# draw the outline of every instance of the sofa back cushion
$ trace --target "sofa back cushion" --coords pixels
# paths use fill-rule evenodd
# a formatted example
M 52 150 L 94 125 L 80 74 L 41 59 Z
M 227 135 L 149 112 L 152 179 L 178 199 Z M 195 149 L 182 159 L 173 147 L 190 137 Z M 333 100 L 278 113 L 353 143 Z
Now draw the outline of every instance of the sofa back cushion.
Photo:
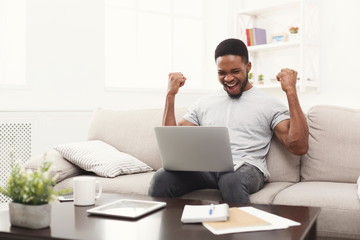
M 309 150 L 307 154 L 302 157 L 301 166 L 301 175 L 302 181 L 330 181 L 355 183 L 360 174 L 360 110 L 348 109 L 348 108 L 332 106 L 315 106 L 309 110 L 307 117 L 308 121 L 310 134 L 309 141 Z
M 269 182 L 300 182 L 300 161 L 301 157 L 292 154 L 286 150 L 286 149 L 274 135 L 272 139 L 269 151 L 266 157 L 268 169 L 270 175 Z
M 100 140 L 106 142 L 120 151 L 130 154 L 151 167 L 155 170 L 159 169 L 162 165 L 154 131 L 154 127 L 162 125 L 163 109 L 154 109 L 126 110 L 120 111 L 101 109 L 97 109 L 94 113 L 88 133 L 88 140 Z M 179 120 L 186 110 L 181 108 L 176 111 L 177 120 Z

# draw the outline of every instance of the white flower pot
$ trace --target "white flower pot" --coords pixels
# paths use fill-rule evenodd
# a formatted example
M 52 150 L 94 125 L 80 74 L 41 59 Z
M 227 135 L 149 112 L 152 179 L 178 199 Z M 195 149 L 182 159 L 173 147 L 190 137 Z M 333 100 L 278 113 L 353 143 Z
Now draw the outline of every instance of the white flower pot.
M 289 41 L 298 41 L 299 39 L 299 34 L 297 33 L 290 33 L 289 36 Z
M 45 228 L 50 226 L 51 214 L 51 204 L 35 205 L 29 205 L 11 202 L 9 204 L 9 209 L 10 219 L 11 225 L 33 229 L 38 229 Z

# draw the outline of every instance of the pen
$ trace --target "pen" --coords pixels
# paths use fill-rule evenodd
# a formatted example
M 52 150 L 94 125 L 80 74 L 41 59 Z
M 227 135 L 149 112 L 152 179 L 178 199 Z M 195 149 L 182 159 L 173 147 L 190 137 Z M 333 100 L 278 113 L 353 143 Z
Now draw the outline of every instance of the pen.
M 214 204 L 211 204 L 210 207 L 209 211 L 209 215 L 213 215 L 212 214 L 215 208 Z

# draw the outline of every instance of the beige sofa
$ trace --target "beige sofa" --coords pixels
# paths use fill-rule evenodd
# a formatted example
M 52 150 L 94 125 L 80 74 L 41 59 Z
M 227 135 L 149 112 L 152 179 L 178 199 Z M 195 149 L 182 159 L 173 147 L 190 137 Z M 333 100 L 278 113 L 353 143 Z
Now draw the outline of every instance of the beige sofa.
M 252 195 L 250 200 L 254 203 L 314 206 L 321 207 L 317 228 L 319 239 L 360 239 L 360 203 L 356 181 L 360 174 L 360 111 L 332 106 L 316 106 L 309 110 L 307 117 L 310 129 L 309 150 L 307 154 L 301 157 L 292 155 L 285 150 L 275 138 L 272 141 L 270 151 L 267 157 L 268 167 L 271 177 L 262 190 Z M 132 155 L 149 165 L 155 170 L 161 168 L 161 162 L 158 151 L 153 128 L 160 125 L 163 113 L 162 109 L 119 111 L 99 109 L 94 114 L 88 134 L 88 140 L 101 140 L 113 146 L 121 151 Z M 149 184 L 154 172 L 147 172 L 129 175 L 123 175 L 113 178 L 107 178 L 97 177 L 101 180 L 104 192 L 120 193 L 147 194 Z M 72 176 L 83 174 L 89 174 L 65 160 L 54 150 L 48 152 L 48 157 L 54 162 L 53 171 L 59 175 L 59 182 L 56 187 L 60 188 L 71 187 Z M 217 190 L 202 190 L 187 194 L 184 198 L 198 198 L 219 201 L 220 196 Z M 35 168 L 39 163 L 42 157 L 36 157 L 25 164 L 29 168 Z M 178 118 L 184 113 L 186 109 L 177 109 Z

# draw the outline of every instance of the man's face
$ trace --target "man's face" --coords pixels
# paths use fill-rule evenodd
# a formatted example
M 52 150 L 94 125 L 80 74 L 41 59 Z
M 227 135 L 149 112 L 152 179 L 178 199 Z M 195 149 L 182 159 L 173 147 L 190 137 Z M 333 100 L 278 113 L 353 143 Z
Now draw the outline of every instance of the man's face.
M 234 55 L 227 55 L 216 58 L 216 62 L 219 82 L 222 84 L 224 89 L 228 94 L 232 98 L 241 98 L 242 92 L 247 90 L 251 88 L 251 84 L 248 81 L 248 73 L 252 67 L 250 62 L 246 64 L 243 62 L 242 57 Z

